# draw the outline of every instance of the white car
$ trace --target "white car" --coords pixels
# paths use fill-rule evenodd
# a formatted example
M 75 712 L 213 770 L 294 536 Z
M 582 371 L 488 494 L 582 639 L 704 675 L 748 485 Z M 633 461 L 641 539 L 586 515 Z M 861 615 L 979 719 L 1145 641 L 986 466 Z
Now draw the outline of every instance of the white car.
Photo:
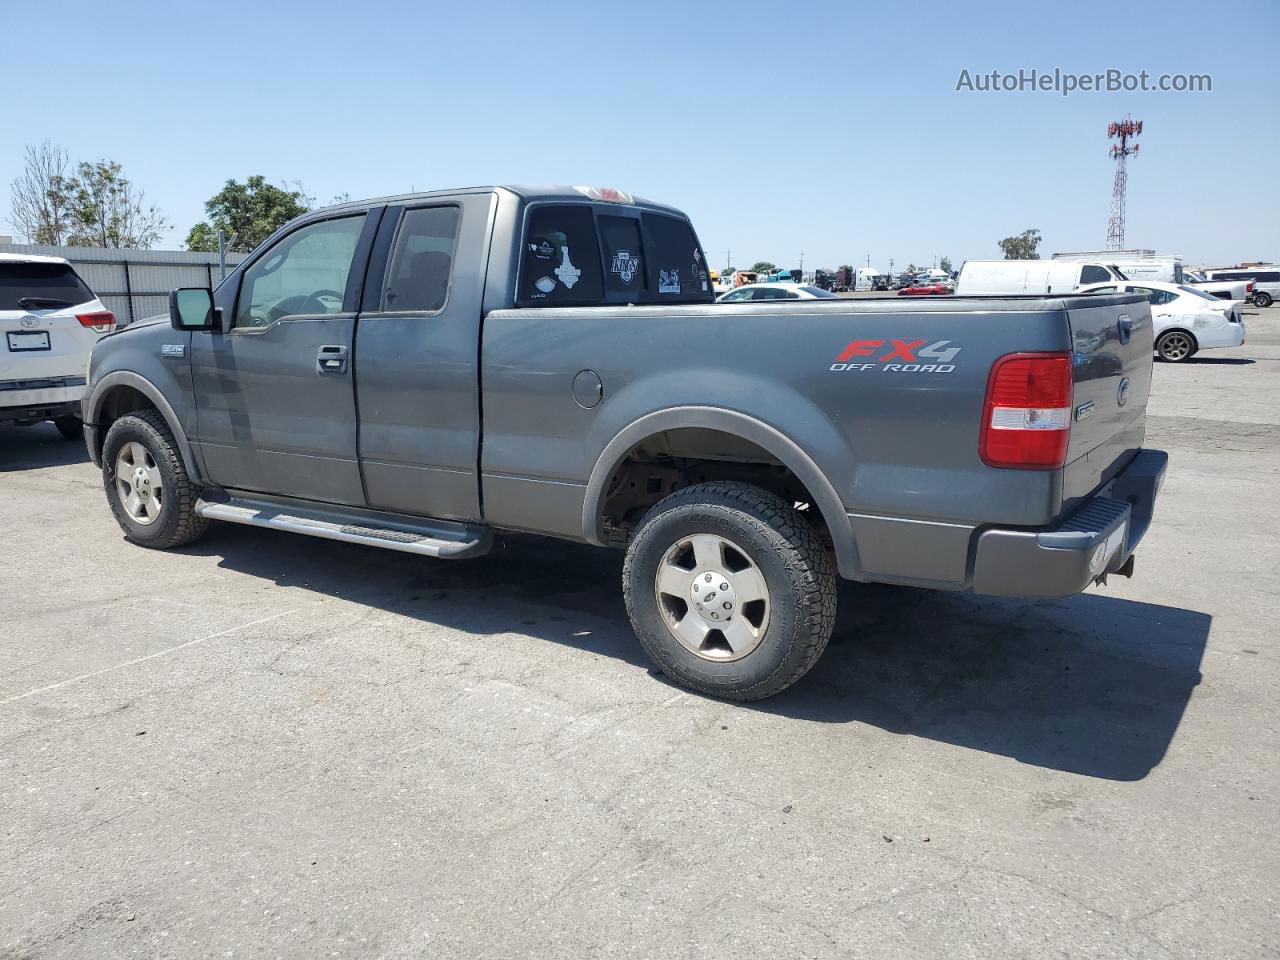
M 835 294 L 817 287 L 789 282 L 763 282 L 742 285 L 717 298 L 717 302 L 732 303 L 780 300 L 799 300 L 832 299 L 836 298 Z
M 1219 299 L 1247 301 L 1252 292 L 1252 285 L 1251 281 L 1207 280 L 1204 275 L 1195 271 L 1183 270 L 1184 284 L 1212 295 Z
M 1184 361 L 1202 349 L 1241 346 L 1245 341 L 1245 329 L 1241 313 L 1242 301 L 1222 300 L 1189 286 L 1170 283 L 1149 281 L 1096 284 L 1081 288 L 1080 293 L 1138 293 L 1146 296 L 1151 305 L 1155 338 L 1155 352 L 1163 360 L 1173 362 Z
M 116 329 L 116 318 L 95 296 L 66 259 L 18 254 L 0 254 L 0 331 L 5 339 L 0 354 L 0 423 L 27 425 L 51 420 L 66 439 L 83 439 L 79 403 L 84 392 L 86 367 L 93 346 L 104 335 Z

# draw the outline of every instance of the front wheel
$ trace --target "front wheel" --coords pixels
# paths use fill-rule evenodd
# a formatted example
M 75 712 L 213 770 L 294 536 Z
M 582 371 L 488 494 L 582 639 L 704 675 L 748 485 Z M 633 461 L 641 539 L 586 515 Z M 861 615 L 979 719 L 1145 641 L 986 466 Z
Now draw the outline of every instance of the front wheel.
M 1186 360 L 1196 352 L 1198 346 L 1193 336 L 1185 331 L 1173 330 L 1163 334 L 1156 340 L 1155 349 L 1162 360 L 1169 362 L 1180 362 Z
M 1271 306 L 1273 302 L 1272 296 L 1268 293 L 1259 291 L 1254 294 L 1254 306 L 1261 308 L 1266 308 Z
M 690 689 L 731 700 L 759 700 L 780 692 L 799 680 L 820 657 L 832 633 L 836 607 L 836 583 L 828 551 L 804 516 L 778 496 L 744 483 L 716 482 L 685 487 L 658 503 L 643 520 L 628 547 L 623 573 L 624 596 L 631 623 L 644 649 L 669 678 Z
M 172 433 L 162 416 L 154 410 L 140 410 L 122 417 L 113 423 L 103 440 L 102 467 L 105 492 L 113 514 L 128 540 L 146 547 L 165 549 L 191 543 L 205 532 L 208 521 L 194 512 L 199 489 L 188 476 Z

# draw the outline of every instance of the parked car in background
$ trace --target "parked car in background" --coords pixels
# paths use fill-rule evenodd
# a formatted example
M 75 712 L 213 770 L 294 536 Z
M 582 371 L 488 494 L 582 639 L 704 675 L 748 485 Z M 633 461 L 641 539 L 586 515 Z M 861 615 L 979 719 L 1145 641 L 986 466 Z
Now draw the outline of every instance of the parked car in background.
M 962 265 L 955 291 L 959 295 L 1057 294 L 1074 292 L 1088 284 L 1127 279 L 1122 273 L 1102 263 L 1057 259 L 1037 260 L 968 260 Z
M 741 286 L 717 298 L 717 302 L 756 302 L 770 300 L 796 300 L 837 299 L 835 294 L 815 286 L 798 284 L 790 282 L 765 282 Z
M 918 281 L 913 281 L 910 285 L 900 288 L 897 292 L 899 296 L 918 296 L 949 295 L 954 291 L 949 283 L 941 281 L 926 282 Z
M 1096 294 L 1137 293 L 1146 297 L 1152 308 L 1155 353 L 1163 360 L 1176 363 L 1187 360 L 1202 349 L 1241 346 L 1245 341 L 1245 330 L 1242 314 L 1242 301 L 1225 301 L 1189 286 L 1158 282 L 1126 282 L 1088 286 L 1078 292 Z
M 116 316 L 106 309 L 65 258 L 0 253 L 0 330 L 5 338 L 0 357 L 0 423 L 28 425 L 51 420 L 65 439 L 82 439 L 80 404 L 85 388 L 85 370 L 92 349 L 100 337 L 116 329 Z
M 1053 259 L 1082 262 L 1101 263 L 1122 274 L 1129 280 L 1166 282 L 1179 284 L 1184 282 L 1184 269 L 1182 257 L 1174 255 L 1159 255 L 1149 249 L 1131 249 L 1127 250 L 1099 250 L 1053 254 Z
M 1255 306 L 1264 308 L 1269 307 L 1280 297 L 1280 268 L 1268 266 L 1259 268 L 1229 268 L 1208 270 L 1204 271 L 1206 278 L 1213 281 L 1227 280 L 1232 281 L 1251 281 L 1254 285 L 1252 300 Z
M 1248 301 L 1252 296 L 1254 287 L 1253 281 L 1209 280 L 1201 273 L 1197 271 L 1183 270 L 1184 285 L 1212 295 L 1218 299 Z

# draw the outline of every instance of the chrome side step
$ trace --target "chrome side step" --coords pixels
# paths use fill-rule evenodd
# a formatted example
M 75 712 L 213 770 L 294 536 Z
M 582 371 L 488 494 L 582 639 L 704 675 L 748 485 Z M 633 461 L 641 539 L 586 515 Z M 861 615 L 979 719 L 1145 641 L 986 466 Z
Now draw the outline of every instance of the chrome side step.
M 492 529 L 485 526 L 396 515 L 392 520 L 370 511 L 232 495 L 224 500 L 196 500 L 195 513 L 210 519 L 261 527 L 443 559 L 460 559 L 482 555 L 490 550 L 493 538 Z

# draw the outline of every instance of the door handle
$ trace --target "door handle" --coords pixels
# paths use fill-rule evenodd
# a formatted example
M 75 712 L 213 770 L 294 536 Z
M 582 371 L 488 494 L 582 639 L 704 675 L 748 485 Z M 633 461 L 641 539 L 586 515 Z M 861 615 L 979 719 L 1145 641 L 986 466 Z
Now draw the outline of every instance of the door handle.
M 348 348 L 344 345 L 321 345 L 317 355 L 317 373 L 322 374 L 343 374 L 347 371 L 348 357 Z
M 1132 319 L 1127 315 L 1121 315 L 1118 320 L 1118 333 L 1120 345 L 1124 345 L 1130 343 L 1132 332 Z

